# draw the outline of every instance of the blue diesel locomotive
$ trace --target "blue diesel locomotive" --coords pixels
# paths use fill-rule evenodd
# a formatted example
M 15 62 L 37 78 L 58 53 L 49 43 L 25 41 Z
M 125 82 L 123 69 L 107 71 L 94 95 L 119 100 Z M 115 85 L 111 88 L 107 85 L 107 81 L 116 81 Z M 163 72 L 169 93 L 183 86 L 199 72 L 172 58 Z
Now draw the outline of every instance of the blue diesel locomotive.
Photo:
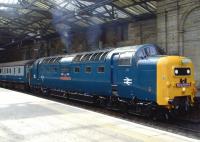
M 156 45 L 149 44 L 132 46 L 88 52 L 60 56 L 40 58 L 36 60 L 31 64 L 31 68 L 29 70 L 30 64 L 24 64 L 24 70 L 26 70 L 23 75 L 24 84 L 29 86 L 31 90 L 40 90 L 45 94 L 56 94 L 60 96 L 68 98 L 81 99 L 85 101 L 92 101 L 102 105 L 108 105 L 117 106 L 124 109 L 128 108 L 138 112 L 143 112 L 147 113 L 150 110 L 164 109 L 168 111 L 174 110 L 178 111 L 182 110 L 186 111 L 191 107 L 198 103 L 198 99 L 196 96 L 196 92 L 194 76 L 194 68 L 190 59 L 179 56 L 171 56 L 161 55 Z M 10 76 L 10 72 L 6 64 L 0 64 L 0 80 L 4 82 L 15 83 L 20 81 L 20 76 Z M 10 66 L 12 72 L 12 66 Z

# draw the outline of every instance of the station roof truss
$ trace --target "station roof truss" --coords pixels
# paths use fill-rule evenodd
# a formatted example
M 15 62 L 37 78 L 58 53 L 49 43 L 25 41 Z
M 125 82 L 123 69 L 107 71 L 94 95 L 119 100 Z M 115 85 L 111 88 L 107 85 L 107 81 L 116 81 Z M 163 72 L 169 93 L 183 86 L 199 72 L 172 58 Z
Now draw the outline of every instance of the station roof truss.
M 99 25 L 115 21 L 124 20 L 122 19 L 137 20 L 144 19 L 156 16 L 156 6 L 158 0 L 0 0 L 0 47 L 3 47 L 8 44 L 28 39 L 32 39 L 46 37 L 53 34 L 57 33 L 60 31 L 66 31 L 66 33 L 72 29 L 81 29 L 86 28 L 90 26 Z

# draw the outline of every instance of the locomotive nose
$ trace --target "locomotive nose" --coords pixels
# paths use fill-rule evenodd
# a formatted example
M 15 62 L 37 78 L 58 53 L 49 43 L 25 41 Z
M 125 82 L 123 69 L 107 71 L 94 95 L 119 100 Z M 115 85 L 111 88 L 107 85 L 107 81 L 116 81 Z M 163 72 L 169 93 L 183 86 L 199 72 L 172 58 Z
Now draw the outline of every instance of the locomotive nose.
M 178 56 L 165 56 L 167 57 L 160 58 L 157 64 L 157 103 L 164 106 L 169 107 L 174 106 L 172 105 L 178 104 L 178 106 L 186 105 L 193 105 L 194 101 L 195 94 L 196 94 L 194 90 L 195 90 L 194 71 L 193 65 L 190 59 Z

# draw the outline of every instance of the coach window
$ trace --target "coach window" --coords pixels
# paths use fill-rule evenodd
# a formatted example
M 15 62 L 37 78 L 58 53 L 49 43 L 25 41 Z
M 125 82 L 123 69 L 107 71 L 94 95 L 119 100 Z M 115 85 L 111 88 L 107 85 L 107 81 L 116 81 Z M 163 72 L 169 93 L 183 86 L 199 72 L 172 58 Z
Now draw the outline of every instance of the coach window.
M 134 53 L 130 52 L 128 52 L 120 54 L 120 56 L 118 64 L 120 66 L 130 66 L 131 65 L 132 55 Z
M 85 70 L 86 73 L 91 73 L 92 70 L 91 67 L 86 67 Z
M 75 67 L 74 70 L 75 73 L 79 73 L 80 71 L 80 67 Z
M 104 67 L 98 67 L 97 72 L 100 73 L 104 73 L 105 69 Z

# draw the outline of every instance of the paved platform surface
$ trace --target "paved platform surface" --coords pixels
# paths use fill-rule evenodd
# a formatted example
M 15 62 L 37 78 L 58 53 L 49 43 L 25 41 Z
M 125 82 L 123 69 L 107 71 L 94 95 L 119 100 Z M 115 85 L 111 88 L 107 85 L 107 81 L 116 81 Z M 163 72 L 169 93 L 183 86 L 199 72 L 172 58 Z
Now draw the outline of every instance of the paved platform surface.
M 194 142 L 199 141 L 193 139 L 159 130 L 112 117 L 93 112 L 75 107 L 60 103 L 43 99 L 22 93 L 0 88 L 0 142 L 173 142 Z

